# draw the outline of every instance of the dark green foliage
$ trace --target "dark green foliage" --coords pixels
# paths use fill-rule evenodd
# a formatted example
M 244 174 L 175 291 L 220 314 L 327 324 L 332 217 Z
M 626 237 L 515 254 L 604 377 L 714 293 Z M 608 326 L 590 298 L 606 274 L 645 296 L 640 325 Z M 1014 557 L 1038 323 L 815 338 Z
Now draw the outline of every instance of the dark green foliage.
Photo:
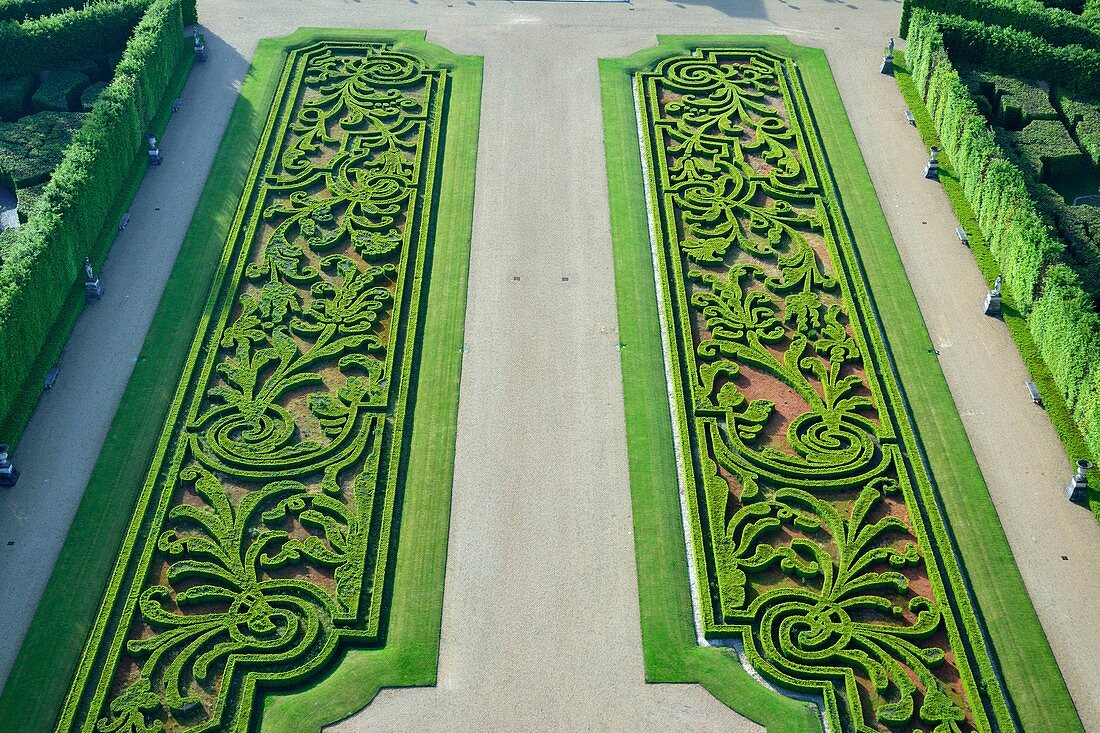
M 80 109 L 80 96 L 90 83 L 89 78 L 84 74 L 74 70 L 64 69 L 43 71 L 41 84 L 32 97 L 31 101 L 32 107 L 35 111 L 51 110 L 56 111 L 75 111 Z
M 20 21 L 37 18 L 76 8 L 84 7 L 86 0 L 0 0 L 0 20 L 7 20 Z
M 1077 45 L 1094 48 L 1100 47 L 1100 25 L 1062 9 L 1050 7 L 1037 0 L 904 0 L 901 19 L 900 34 L 904 39 L 908 37 L 913 11 L 921 8 L 948 15 L 955 15 L 992 26 L 1000 26 L 1017 29 L 1039 36 L 1056 45 Z M 1090 0 L 1096 10 L 1100 16 L 1100 0 Z
M 107 51 L 120 49 L 126 46 L 128 38 L 150 4 L 149 0 L 118 0 L 110 3 L 102 3 L 21 23 L 10 21 L 0 21 L 0 68 L 9 74 L 30 73 L 95 58 Z
M 46 184 L 39 184 L 32 186 L 16 190 L 17 201 L 17 212 L 19 219 L 22 223 L 26 223 L 43 192 Z
M 197 0 L 182 0 L 182 13 L 184 25 L 195 25 L 198 21 L 197 4 Z
M 85 89 L 80 98 L 80 104 L 82 109 L 86 112 L 91 111 L 95 102 L 103 91 L 109 85 L 105 82 L 98 82 Z
M 959 16 L 928 13 L 924 22 L 934 23 L 942 34 L 944 47 L 950 52 L 953 60 L 972 62 L 987 68 L 1023 78 L 1040 78 L 1055 79 L 1069 88 L 1083 91 L 1100 88 L 1100 44 L 1089 47 L 1074 44 L 1059 46 L 1029 32 L 1012 28 L 991 26 L 977 20 L 970 20 Z M 909 27 L 912 35 L 917 10 Z
M 12 121 L 23 115 L 32 89 L 35 82 L 30 76 L 17 76 L 15 77 L 0 77 L 0 119 Z
M 14 122 L 0 123 L 0 184 L 12 191 L 43 183 L 48 179 L 51 173 L 61 162 L 65 150 L 85 119 L 85 115 L 79 113 L 44 111 Z
M 1029 123 L 1020 132 L 1004 131 L 998 135 L 1025 163 L 1028 171 L 1037 180 L 1050 182 L 1081 174 L 1084 170 L 1087 159 L 1060 120 L 1041 119 Z
M 161 103 L 173 70 L 185 55 L 179 0 L 155 0 L 135 30 L 114 78 L 98 99 L 42 194 L 36 214 L 22 229 L 0 271 L 0 356 L 6 368 L 0 371 L 0 416 L 6 416 L 20 394 L 24 377 L 34 364 L 40 346 L 45 343 L 73 284 L 80 279 L 85 256 L 100 263 L 107 250 L 91 247 L 111 244 L 97 237 L 102 228 L 112 225 L 110 214 L 119 190 L 143 174 L 146 163 L 144 134 Z M 84 22 L 94 27 L 94 15 L 83 15 Z M 66 16 L 80 15 L 88 11 L 77 11 Z M 105 6 L 96 6 L 88 9 L 99 11 Z
M 1050 101 L 1048 88 L 1045 82 L 1019 79 L 1015 77 L 988 72 L 972 65 L 958 64 L 959 74 L 973 94 L 976 90 L 985 97 L 996 112 L 995 121 L 1003 128 L 1013 130 L 1020 130 L 1034 120 L 1058 120 L 1058 113 Z

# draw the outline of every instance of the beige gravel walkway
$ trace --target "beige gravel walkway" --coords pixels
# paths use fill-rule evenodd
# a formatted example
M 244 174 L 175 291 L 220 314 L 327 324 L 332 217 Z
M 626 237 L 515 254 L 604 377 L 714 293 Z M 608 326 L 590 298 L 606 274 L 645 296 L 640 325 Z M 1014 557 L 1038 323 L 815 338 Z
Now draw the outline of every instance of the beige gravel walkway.
M 602 145 L 596 60 L 654 45 L 656 33 L 776 33 L 826 50 L 876 186 L 1018 561 L 1087 729 L 1100 730 L 1100 683 L 1088 668 L 1100 654 L 1100 638 L 1079 632 L 1082 620 L 1100 617 L 1100 578 L 1086 561 L 1100 544 L 1100 527 L 1087 511 L 1069 506 L 1058 496 L 1067 461 L 1048 423 L 1023 392 L 1023 368 L 1002 324 L 978 315 L 983 285 L 972 260 L 954 238 L 952 213 L 939 188 L 918 178 L 924 150 L 902 117 L 902 102 L 891 80 L 876 73 L 880 49 L 897 24 L 901 4 L 890 1 L 757 0 L 700 2 L 566 3 L 442 0 L 212 0 L 200 3 L 214 62 L 198 69 L 187 92 L 189 101 L 165 137 L 165 155 L 188 166 L 186 176 L 151 175 L 139 195 L 134 219 L 104 271 L 109 297 L 86 312 L 69 346 L 58 388 L 44 400 L 16 456 L 25 476 L 0 508 L 0 678 L 6 675 L 115 409 L 209 162 L 233 101 L 232 82 L 241 78 L 259 37 L 284 34 L 301 25 L 428 28 L 428 38 L 457 52 L 485 55 L 486 69 L 464 368 L 438 688 L 385 693 L 334 731 L 745 730 L 756 729 L 693 686 L 643 686 Z M 191 101 L 200 84 L 205 98 L 200 120 Z M 64 460 L 58 460 L 58 435 L 65 435 Z

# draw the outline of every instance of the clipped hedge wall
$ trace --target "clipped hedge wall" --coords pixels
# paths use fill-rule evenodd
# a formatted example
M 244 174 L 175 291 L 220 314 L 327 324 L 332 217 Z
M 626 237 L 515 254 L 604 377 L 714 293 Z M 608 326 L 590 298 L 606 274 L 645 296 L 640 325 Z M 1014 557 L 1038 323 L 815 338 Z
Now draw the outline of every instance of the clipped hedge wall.
M 20 21 L 37 18 L 84 6 L 87 0 L 0 0 L 0 20 L 7 20 Z
M 132 32 L 147 10 L 157 5 L 146 0 L 118 0 L 118 2 L 96 4 L 83 8 L 19 23 L 11 20 L 0 22 L 0 69 L 11 75 L 26 74 L 98 57 L 106 51 L 124 48 Z
M 996 26 L 1011 28 L 1039 36 L 1056 45 L 1078 45 L 1086 47 L 1100 47 L 1100 26 L 1065 9 L 1048 7 L 1037 0 L 904 0 L 899 33 L 904 38 L 908 37 L 912 14 L 915 9 L 921 8 L 948 15 L 955 15 L 967 19 Z M 1100 0 L 1093 0 L 1099 13 Z
M 1091 278 L 1096 272 L 1095 253 L 1082 247 L 1071 253 L 1037 198 L 1037 186 L 1030 187 L 1023 171 L 1007 158 L 946 51 L 962 47 L 967 61 L 979 61 L 998 45 L 986 42 L 998 37 L 1006 50 L 1029 34 L 987 27 L 972 42 L 962 43 L 959 33 L 978 24 L 915 7 L 908 28 L 907 56 L 913 77 L 939 133 L 944 150 L 952 160 L 967 198 L 978 217 L 980 226 L 1003 273 L 1008 294 L 1026 318 L 1040 352 L 1092 451 L 1100 453 L 1100 399 L 1094 394 L 1100 383 L 1100 322 L 1093 300 L 1073 266 Z M 999 67 L 1019 59 L 1021 76 L 1057 78 L 1071 86 L 1071 82 L 1059 72 L 1057 59 L 1066 57 L 1066 49 L 1032 46 L 1029 40 L 1020 56 L 1000 59 Z M 1065 227 L 1090 228 L 1086 217 L 1078 215 L 1060 223 Z M 1045 53 L 1049 66 L 1041 67 Z
M 37 390 L 38 385 L 23 384 L 45 342 L 72 287 L 80 280 L 85 256 L 101 263 L 106 251 L 90 251 L 124 182 L 143 176 L 146 163 L 144 133 L 164 95 L 172 72 L 186 52 L 180 0 L 154 0 L 138 24 L 110 85 L 103 91 L 43 192 L 34 216 L 19 231 L 0 267 L 0 349 L 5 367 L 0 373 L 0 416 L 6 416 L 22 390 Z
M 31 99 L 32 109 L 39 111 L 49 110 L 58 111 L 77 111 L 80 106 L 80 98 L 82 93 L 90 84 L 89 77 L 78 71 L 67 69 L 49 70 L 43 73 L 43 80 Z
M 0 119 L 7 120 L 13 120 L 23 115 L 29 95 L 34 86 L 34 80 L 29 76 L 17 76 L 13 77 L 0 77 Z

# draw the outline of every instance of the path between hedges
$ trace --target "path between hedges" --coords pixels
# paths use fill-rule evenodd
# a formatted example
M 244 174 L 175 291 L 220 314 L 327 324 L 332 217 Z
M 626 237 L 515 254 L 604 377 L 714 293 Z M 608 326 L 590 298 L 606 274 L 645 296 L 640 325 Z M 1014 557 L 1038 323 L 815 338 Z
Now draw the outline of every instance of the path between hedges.
M 933 339 L 1024 578 L 1087 729 L 1100 730 L 1100 682 L 1089 667 L 1100 654 L 1100 638 L 1081 631 L 1085 620 L 1100 617 L 1100 579 L 1087 560 L 1100 544 L 1100 527 L 1087 511 L 1070 506 L 1059 496 L 1068 463 L 1049 423 L 1023 391 L 1024 369 L 1003 324 L 982 317 L 977 306 L 985 287 L 968 251 L 953 238 L 954 217 L 941 189 L 918 178 L 925 151 L 901 115 L 903 104 L 892 80 L 877 73 L 879 49 L 895 30 L 901 4 L 884 0 L 767 0 L 574 4 L 444 0 L 312 0 L 307 15 L 296 0 L 200 2 L 213 63 L 197 67 L 161 146 L 169 162 L 148 176 L 133 207 L 134 218 L 103 269 L 108 296 L 85 312 L 65 353 L 60 381 L 39 407 L 15 458 L 25 473 L 17 490 L 0 497 L 0 680 L 6 677 L 117 406 L 247 65 L 259 37 L 281 35 L 301 25 L 428 28 L 428 39 L 460 53 L 485 55 L 486 66 L 463 376 L 438 688 L 383 692 L 371 706 L 332 730 L 759 730 L 693 686 L 643 685 L 596 59 L 652 46 L 658 33 L 779 33 L 825 49 Z

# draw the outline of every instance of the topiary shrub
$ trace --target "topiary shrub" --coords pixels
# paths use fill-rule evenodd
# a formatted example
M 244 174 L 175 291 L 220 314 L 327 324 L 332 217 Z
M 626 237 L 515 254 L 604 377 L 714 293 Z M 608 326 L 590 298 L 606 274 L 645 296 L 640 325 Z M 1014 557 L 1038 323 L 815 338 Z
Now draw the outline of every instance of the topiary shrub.
M 1084 172 L 1088 159 L 1074 141 L 1060 120 L 1040 119 L 1029 123 L 1020 132 L 1006 131 L 998 134 L 998 138 L 1013 149 L 1025 163 L 1038 181 L 1050 182 L 1076 176 Z
M 41 84 L 31 99 L 32 108 L 36 111 L 50 110 L 55 111 L 75 111 L 80 109 L 80 96 L 90 83 L 89 77 L 79 71 L 68 69 L 57 69 L 43 72 Z

